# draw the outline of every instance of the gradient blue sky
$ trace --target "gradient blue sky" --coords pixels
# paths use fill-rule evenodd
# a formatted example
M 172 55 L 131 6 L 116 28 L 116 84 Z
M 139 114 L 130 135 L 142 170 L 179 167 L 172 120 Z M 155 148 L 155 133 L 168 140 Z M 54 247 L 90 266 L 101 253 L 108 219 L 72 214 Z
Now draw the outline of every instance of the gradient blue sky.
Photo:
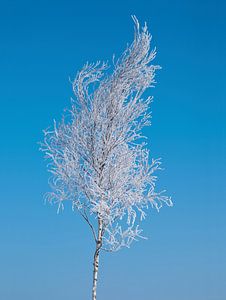
M 152 210 L 143 227 L 150 240 L 137 243 L 130 249 L 102 256 L 98 292 L 100 300 L 138 300 L 226 300 L 225 275 L 226 261 L 224 252 L 226 247 L 225 204 L 226 191 L 225 182 L 226 145 L 225 140 L 225 84 L 223 87 L 223 74 L 225 70 L 225 16 L 226 6 L 224 1 L 167 0 L 111 1 L 9 1 L 1 1 L 0 13 L 1 117 L 0 178 L 1 188 L 0 237 L 0 300 L 59 300 L 90 299 L 92 260 L 94 246 L 88 227 L 68 207 L 63 214 L 57 215 L 55 206 L 44 205 L 43 194 L 48 191 L 46 166 L 36 143 L 42 139 L 42 130 L 52 124 L 52 118 L 59 119 L 72 94 L 68 78 L 74 76 L 76 72 L 86 61 L 111 60 L 112 54 L 119 55 L 133 36 L 133 26 L 130 15 L 135 13 L 141 22 L 147 21 L 153 37 L 153 45 L 157 46 L 158 52 L 157 62 L 164 68 L 157 75 L 157 87 L 149 92 L 155 96 L 153 107 L 153 126 L 145 131 L 149 139 L 153 157 L 162 157 L 165 169 L 160 175 L 159 188 L 166 188 L 168 194 L 172 196 L 175 204 L 173 208 L 164 207 L 159 214 Z

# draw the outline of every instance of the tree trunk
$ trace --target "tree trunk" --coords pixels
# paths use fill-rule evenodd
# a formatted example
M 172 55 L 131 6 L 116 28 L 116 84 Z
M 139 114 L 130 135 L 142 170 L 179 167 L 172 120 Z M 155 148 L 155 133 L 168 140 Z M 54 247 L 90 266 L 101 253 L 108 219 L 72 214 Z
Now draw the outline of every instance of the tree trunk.
M 92 296 L 92 300 L 96 300 L 96 297 L 97 283 L 98 270 L 99 264 L 99 251 L 98 249 L 95 253 L 94 257 L 93 268 L 94 266 L 93 271 L 93 281 Z
M 96 248 L 94 256 L 93 269 L 93 279 L 92 296 L 92 300 L 96 300 L 97 282 L 98 273 L 99 263 L 99 257 L 100 251 L 102 244 L 102 233 L 103 225 L 102 227 L 102 222 L 99 218 L 98 223 L 98 238 L 96 244 Z

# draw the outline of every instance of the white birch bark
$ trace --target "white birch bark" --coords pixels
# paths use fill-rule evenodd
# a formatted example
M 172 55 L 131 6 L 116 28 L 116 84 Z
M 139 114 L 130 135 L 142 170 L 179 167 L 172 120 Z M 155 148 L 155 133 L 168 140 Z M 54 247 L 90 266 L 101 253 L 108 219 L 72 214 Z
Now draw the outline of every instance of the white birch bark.
M 103 224 L 101 219 L 99 219 L 98 222 L 98 237 L 96 243 L 96 248 L 94 256 L 93 267 L 93 279 L 92 296 L 92 300 L 96 300 L 97 286 L 98 272 L 99 264 L 99 260 L 100 250 L 102 246 L 102 242 L 103 228 Z

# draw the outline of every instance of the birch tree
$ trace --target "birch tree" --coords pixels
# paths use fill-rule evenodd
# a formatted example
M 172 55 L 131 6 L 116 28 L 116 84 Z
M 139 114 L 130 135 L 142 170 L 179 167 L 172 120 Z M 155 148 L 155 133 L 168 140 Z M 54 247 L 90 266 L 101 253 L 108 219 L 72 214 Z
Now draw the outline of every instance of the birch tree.
M 74 95 L 70 108 L 58 125 L 55 121 L 52 129 L 44 130 L 44 140 L 40 149 L 45 152 L 45 156 L 48 160 L 48 170 L 52 174 L 49 181 L 52 191 L 47 194 L 47 200 L 58 203 L 58 211 L 64 207 L 64 202 L 69 200 L 72 205 L 72 209 L 77 211 L 88 225 L 92 233 L 95 244 L 93 263 L 93 273 L 92 300 L 96 300 L 97 280 L 100 251 L 112 252 L 117 251 L 123 247 L 130 247 L 131 243 L 143 237 L 142 230 L 139 226 L 141 220 L 145 218 L 149 208 L 154 208 L 159 211 L 163 204 L 172 205 L 170 197 L 165 196 L 163 192 L 157 192 L 155 186 L 156 178 L 155 172 L 160 168 L 161 160 L 151 158 L 142 134 L 143 126 L 150 126 L 150 105 L 152 101 L 151 96 L 145 98 L 143 94 L 145 90 L 154 86 L 155 82 L 155 73 L 160 67 L 151 63 L 156 55 L 156 50 L 150 48 L 151 37 L 146 24 L 141 28 L 137 19 L 133 15 L 134 27 L 134 40 L 117 60 L 113 59 L 113 67 L 109 67 L 106 62 L 86 63 L 71 83 Z

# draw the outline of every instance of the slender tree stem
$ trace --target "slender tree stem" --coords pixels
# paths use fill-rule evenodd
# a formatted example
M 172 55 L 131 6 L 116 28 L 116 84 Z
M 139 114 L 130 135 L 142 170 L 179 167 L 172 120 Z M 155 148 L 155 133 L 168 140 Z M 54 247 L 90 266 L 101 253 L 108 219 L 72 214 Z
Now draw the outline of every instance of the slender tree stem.
M 97 283 L 98 270 L 99 266 L 99 251 L 97 252 L 95 252 L 93 266 L 94 266 L 93 271 L 93 281 L 92 296 L 92 300 L 96 300 Z
M 102 239 L 103 225 L 101 220 L 99 218 L 98 223 L 98 238 L 96 244 L 96 249 L 94 254 L 93 269 L 93 279 L 92 296 L 92 300 L 96 300 L 97 286 L 98 271 L 99 265 L 99 258 L 100 250 L 102 246 Z

